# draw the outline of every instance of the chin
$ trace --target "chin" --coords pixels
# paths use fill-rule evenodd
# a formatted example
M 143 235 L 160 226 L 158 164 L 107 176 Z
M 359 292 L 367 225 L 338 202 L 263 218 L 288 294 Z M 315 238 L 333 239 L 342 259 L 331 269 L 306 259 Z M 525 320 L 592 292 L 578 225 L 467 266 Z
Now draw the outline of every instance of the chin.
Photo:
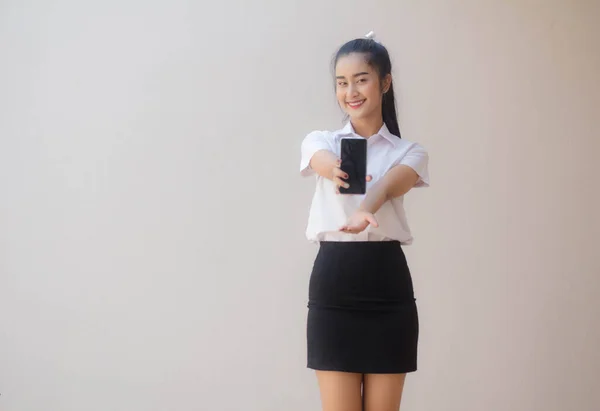
M 351 120 L 360 120 L 365 119 L 370 117 L 370 113 L 362 112 L 351 111 L 347 111 L 347 113 Z

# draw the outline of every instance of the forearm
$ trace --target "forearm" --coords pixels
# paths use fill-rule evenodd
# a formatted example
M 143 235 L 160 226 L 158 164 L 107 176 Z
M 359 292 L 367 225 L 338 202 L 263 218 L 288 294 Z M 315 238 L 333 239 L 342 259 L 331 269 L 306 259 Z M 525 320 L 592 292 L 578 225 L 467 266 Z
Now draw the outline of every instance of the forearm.
M 412 188 L 417 182 L 419 178 L 418 174 L 410 167 L 403 165 L 398 165 L 389 170 L 382 178 L 369 189 L 359 208 L 359 209 L 373 214 L 377 212 L 386 201 L 402 196 Z
M 368 190 L 366 195 L 360 205 L 359 210 L 365 211 L 374 214 L 378 211 L 385 202 L 389 199 L 388 190 L 385 183 L 383 179 L 376 183 Z
M 328 150 L 320 150 L 315 153 L 312 157 L 310 163 L 310 167 L 319 175 L 330 180 L 332 180 L 334 176 L 333 173 L 335 167 L 339 160 L 336 155 L 332 152 Z

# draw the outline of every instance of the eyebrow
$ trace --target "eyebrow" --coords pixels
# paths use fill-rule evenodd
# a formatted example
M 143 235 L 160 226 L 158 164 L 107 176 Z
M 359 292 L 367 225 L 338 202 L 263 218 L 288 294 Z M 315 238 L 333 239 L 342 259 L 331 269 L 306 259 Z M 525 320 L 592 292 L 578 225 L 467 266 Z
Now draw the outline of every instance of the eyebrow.
M 363 75 L 367 75 L 370 73 L 366 72 L 359 72 L 361 73 L 357 73 L 352 76 L 353 77 L 355 78 Z M 345 76 L 337 76 L 336 79 L 345 79 Z

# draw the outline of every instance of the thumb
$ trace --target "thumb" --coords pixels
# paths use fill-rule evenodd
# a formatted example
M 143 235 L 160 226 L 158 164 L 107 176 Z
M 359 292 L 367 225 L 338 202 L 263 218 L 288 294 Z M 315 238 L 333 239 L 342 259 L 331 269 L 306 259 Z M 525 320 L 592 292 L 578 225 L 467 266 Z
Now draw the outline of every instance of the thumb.
M 374 216 L 371 214 L 369 214 L 366 216 L 366 220 L 374 227 L 378 227 L 378 223 Z

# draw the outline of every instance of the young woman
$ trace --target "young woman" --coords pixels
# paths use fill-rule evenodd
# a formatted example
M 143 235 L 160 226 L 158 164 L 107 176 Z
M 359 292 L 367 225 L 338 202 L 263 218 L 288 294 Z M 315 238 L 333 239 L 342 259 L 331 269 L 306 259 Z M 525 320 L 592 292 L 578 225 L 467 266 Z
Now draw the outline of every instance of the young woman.
M 403 197 L 411 188 L 428 186 L 428 154 L 421 145 L 401 139 L 397 119 L 389 54 L 385 47 L 371 37 L 371 33 L 365 38 L 353 40 L 343 45 L 336 54 L 334 63 L 337 101 L 348 117 L 346 125 L 338 131 L 314 131 L 307 135 L 302 143 L 301 174 L 305 176 L 316 175 L 316 188 L 310 210 L 306 234 L 309 240 L 320 244 L 310 279 L 307 327 L 307 366 L 316 371 L 324 411 L 399 411 L 406 372 L 416 371 L 419 322 L 411 275 L 401 246 L 413 243 L 403 206 Z M 348 187 L 347 175 L 340 167 L 340 142 L 342 138 L 363 138 L 367 140 L 367 191 L 365 195 L 339 194 L 339 187 Z

